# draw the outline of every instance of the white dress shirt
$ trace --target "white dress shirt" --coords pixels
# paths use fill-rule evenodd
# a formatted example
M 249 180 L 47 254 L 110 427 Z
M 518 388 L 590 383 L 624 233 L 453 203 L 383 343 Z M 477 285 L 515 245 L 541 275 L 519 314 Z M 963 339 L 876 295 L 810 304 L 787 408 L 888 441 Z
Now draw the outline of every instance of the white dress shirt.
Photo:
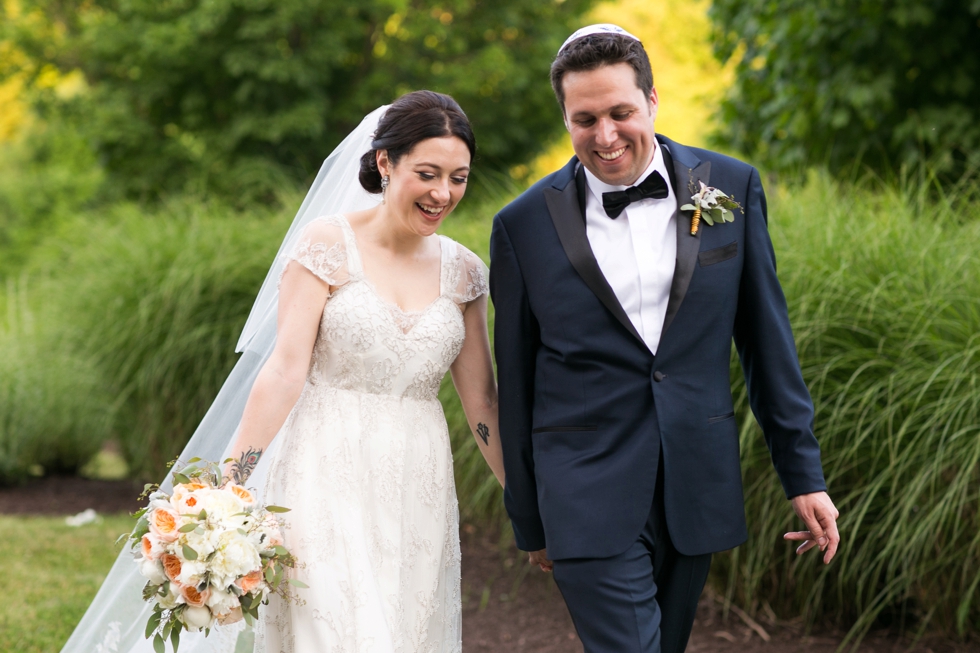
M 585 168 L 588 190 L 586 204 L 586 223 L 587 237 L 600 268 L 630 320 L 650 350 L 655 355 L 660 342 L 675 265 L 677 242 L 675 213 L 677 201 L 666 167 L 661 147 L 657 144 L 652 162 L 635 183 L 640 183 L 654 171 L 660 172 L 668 186 L 668 197 L 661 199 L 646 199 L 630 204 L 617 219 L 609 219 L 602 206 L 602 193 L 625 190 L 626 186 L 612 186 L 601 181 Z

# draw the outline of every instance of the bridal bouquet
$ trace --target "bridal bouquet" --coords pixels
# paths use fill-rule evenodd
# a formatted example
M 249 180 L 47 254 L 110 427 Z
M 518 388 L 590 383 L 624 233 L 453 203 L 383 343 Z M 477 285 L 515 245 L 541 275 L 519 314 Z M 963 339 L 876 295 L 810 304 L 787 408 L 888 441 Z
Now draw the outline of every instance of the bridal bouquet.
M 258 505 L 250 490 L 224 479 L 218 465 L 195 458 L 173 476 L 173 492 L 169 495 L 150 484 L 143 494 L 149 496 L 149 504 L 134 515 L 139 520 L 129 537 L 141 574 L 148 579 L 142 593 L 144 600 L 155 603 L 146 627 L 146 638 L 153 636 L 156 653 L 163 653 L 168 637 L 176 652 L 181 630 L 208 632 L 213 625 L 233 623 L 242 619 L 251 624 L 271 592 L 291 599 L 287 583 L 299 587 L 307 586 L 296 579 L 284 578 L 284 567 L 295 567 L 295 560 L 283 545 L 280 519 L 274 514 L 288 512 L 286 508 Z

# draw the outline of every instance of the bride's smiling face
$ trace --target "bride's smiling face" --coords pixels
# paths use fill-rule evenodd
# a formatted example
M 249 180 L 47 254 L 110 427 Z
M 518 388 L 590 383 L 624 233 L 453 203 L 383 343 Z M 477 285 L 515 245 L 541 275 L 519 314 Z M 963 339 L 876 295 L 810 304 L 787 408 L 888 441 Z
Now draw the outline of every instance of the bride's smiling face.
M 386 151 L 379 151 L 377 161 L 380 174 L 389 176 L 389 183 L 385 196 L 385 202 L 391 214 L 409 230 L 417 235 L 426 236 L 433 234 L 449 213 L 454 209 L 465 193 L 471 163 L 470 152 L 465 142 L 454 136 L 423 139 L 393 165 L 388 160 Z

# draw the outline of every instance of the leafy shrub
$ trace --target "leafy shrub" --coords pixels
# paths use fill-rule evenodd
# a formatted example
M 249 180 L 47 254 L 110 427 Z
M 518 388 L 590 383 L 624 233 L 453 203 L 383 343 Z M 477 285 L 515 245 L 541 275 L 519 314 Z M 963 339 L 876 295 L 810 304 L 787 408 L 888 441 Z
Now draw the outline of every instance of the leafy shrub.
M 68 126 L 35 120 L 30 127 L 14 141 L 0 143 L 0 276 L 14 274 L 30 257 L 31 250 L 65 220 L 69 220 L 104 192 L 104 175 L 90 146 Z
M 77 128 L 91 140 L 114 183 L 134 198 L 179 191 L 204 179 L 208 189 L 262 198 L 269 189 L 268 176 L 287 174 L 299 180 L 314 173 L 323 158 L 366 113 L 408 91 L 425 88 L 453 94 L 471 118 L 479 136 L 481 165 L 501 169 L 526 162 L 562 130 L 547 73 L 559 45 L 577 26 L 592 0 L 467 2 L 425 0 L 418 4 L 370 0 L 353 5 L 345 0 L 241 3 L 231 0 L 194 3 L 22 0 L 5 10 L 0 4 L 0 38 L 22 53 L 23 62 L 6 74 L 22 74 L 29 84 L 52 69 L 64 74 L 80 69 L 89 88 L 68 103 L 78 114 Z M 250 185 L 240 183 L 243 171 L 250 171 Z
M 815 176 L 804 188 L 777 193 L 772 206 L 772 230 L 804 375 L 816 404 L 815 432 L 821 444 L 828 485 L 841 514 L 842 549 L 830 567 L 824 567 L 812 553 L 799 559 L 779 535 L 799 527 L 775 477 L 759 429 L 747 408 L 744 384 L 733 360 L 733 377 L 739 414 L 750 542 L 722 558 L 716 568 L 729 596 L 752 610 L 767 600 L 782 617 L 803 613 L 811 620 L 830 620 L 859 636 L 874 624 L 925 627 L 931 624 L 962 635 L 980 628 L 980 605 L 974 600 L 980 583 L 980 321 L 980 262 L 974 257 L 980 238 L 977 208 L 930 201 L 928 190 L 916 184 L 902 188 L 854 189 Z
M 150 215 L 135 205 L 117 205 L 103 220 L 80 220 L 44 249 L 46 261 L 36 265 L 56 269 L 45 291 L 62 309 L 51 317 L 59 331 L 58 341 L 90 358 L 111 401 L 113 419 L 110 434 L 117 438 L 134 475 L 155 479 L 184 446 L 236 360 L 234 344 L 287 225 L 284 216 L 256 211 L 244 216 L 224 207 L 174 200 Z
M 8 323 L 0 328 L 0 485 L 21 481 L 30 473 L 38 473 L 37 466 L 48 472 L 74 473 L 97 452 L 106 436 L 110 403 L 93 362 L 82 353 L 44 346 L 43 325 L 34 320 L 30 311 L 17 300 L 22 294 L 11 285 L 6 295 L 8 306 Z

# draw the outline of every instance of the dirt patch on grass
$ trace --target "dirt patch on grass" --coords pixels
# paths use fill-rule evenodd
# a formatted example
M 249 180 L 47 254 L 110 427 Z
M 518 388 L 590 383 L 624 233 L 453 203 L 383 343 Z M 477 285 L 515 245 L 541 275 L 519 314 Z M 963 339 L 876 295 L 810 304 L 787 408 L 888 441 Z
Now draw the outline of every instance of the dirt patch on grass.
M 583 653 L 583 648 L 575 633 L 570 617 L 551 576 L 526 565 L 526 556 L 511 544 L 465 524 L 461 536 L 463 559 L 463 647 L 465 653 L 495 653 L 509 651 L 524 653 Z M 780 621 L 771 616 L 755 619 L 735 614 L 736 609 L 724 612 L 722 602 L 707 590 L 702 597 L 687 653 L 834 653 L 843 639 L 845 633 L 832 632 L 806 633 L 801 621 Z M 937 638 L 925 638 L 913 646 L 910 640 L 885 633 L 874 633 L 862 642 L 858 653 L 980 653 L 980 645 L 957 644 Z
M 24 485 L 9 487 L 0 487 L 0 514 L 27 515 L 73 515 L 90 508 L 104 514 L 132 512 L 140 507 L 139 495 L 143 489 L 142 485 L 129 481 L 115 481 L 93 480 L 75 476 L 53 476 L 28 480 Z
M 576 635 L 570 617 L 551 575 L 528 567 L 525 554 L 516 549 L 511 542 L 465 523 L 462 530 L 463 649 L 467 653 L 582 653 L 583 648 Z M 834 653 L 843 638 L 843 634 L 834 632 L 806 633 L 800 621 L 780 621 L 771 616 L 760 616 L 757 621 L 737 614 L 737 609 L 724 612 L 722 603 L 707 591 L 701 602 L 687 653 Z M 90 508 L 102 513 L 132 512 L 139 507 L 138 496 L 143 487 L 128 481 L 100 481 L 74 477 L 52 477 L 33 480 L 23 486 L 0 489 L 0 514 L 73 515 Z M 862 642 L 858 653 L 980 653 L 980 644 L 960 644 L 937 638 L 926 638 L 913 645 L 909 640 L 884 633 L 874 633 Z

